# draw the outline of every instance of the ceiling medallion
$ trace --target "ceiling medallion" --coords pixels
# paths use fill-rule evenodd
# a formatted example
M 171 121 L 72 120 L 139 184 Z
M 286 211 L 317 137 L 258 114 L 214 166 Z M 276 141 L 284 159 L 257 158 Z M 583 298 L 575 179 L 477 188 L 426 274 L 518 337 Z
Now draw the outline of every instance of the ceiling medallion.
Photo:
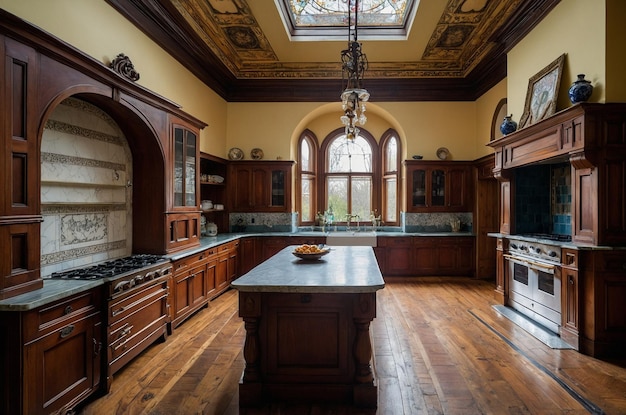
M 341 52 L 342 70 L 342 80 L 345 87 L 341 95 L 342 107 L 344 114 L 340 118 L 345 127 L 345 133 L 348 140 L 353 141 L 357 138 L 360 131 L 358 125 L 362 126 L 366 123 L 367 119 L 365 115 L 366 107 L 366 103 L 369 99 L 370 95 L 368 91 L 362 88 L 362 78 L 368 66 L 367 56 L 362 52 L 361 44 L 358 41 L 358 12 L 359 0 L 349 0 L 348 15 L 348 48 Z M 354 10 L 354 27 L 352 24 L 352 10 Z

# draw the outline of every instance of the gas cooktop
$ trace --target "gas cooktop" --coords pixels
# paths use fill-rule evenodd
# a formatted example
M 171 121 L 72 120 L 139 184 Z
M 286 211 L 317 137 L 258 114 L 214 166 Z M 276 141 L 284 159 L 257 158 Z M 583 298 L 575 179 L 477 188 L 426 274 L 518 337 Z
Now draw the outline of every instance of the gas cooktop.
M 168 261 L 165 257 L 157 255 L 147 254 L 136 254 L 127 257 L 115 259 L 88 267 L 59 272 L 55 272 L 50 275 L 50 278 L 59 279 L 80 279 L 85 280 L 98 279 L 117 276 L 133 271 L 141 269 L 149 266 Z
M 571 242 L 572 238 L 570 235 L 554 234 L 534 233 L 531 233 L 527 234 L 519 234 L 518 236 L 533 238 L 537 239 L 541 239 L 560 242 Z

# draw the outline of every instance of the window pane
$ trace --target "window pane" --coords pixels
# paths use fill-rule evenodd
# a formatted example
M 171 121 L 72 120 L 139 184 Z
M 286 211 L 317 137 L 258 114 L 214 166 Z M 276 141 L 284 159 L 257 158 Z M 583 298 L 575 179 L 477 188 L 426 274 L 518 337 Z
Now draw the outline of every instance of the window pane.
M 352 208 L 350 213 L 353 215 L 360 215 L 361 220 L 368 219 L 372 210 L 371 205 L 372 183 L 371 177 L 352 177 L 351 184 L 352 182 L 351 194 Z
M 313 199 L 311 193 L 313 186 L 313 179 L 309 176 L 303 176 L 301 182 L 301 221 L 305 222 L 314 221 L 313 203 Z
M 391 137 L 387 142 L 385 150 L 385 173 L 390 172 L 394 172 L 398 171 L 397 160 L 398 160 L 397 153 L 398 150 L 397 145 L 397 141 L 395 137 Z
M 311 149 L 309 141 L 307 139 L 303 139 L 301 142 L 300 156 L 301 168 L 302 171 L 312 171 L 311 164 Z
M 395 222 L 397 219 L 396 215 L 397 207 L 397 180 L 394 176 L 393 178 L 389 178 L 384 181 L 385 188 L 383 194 L 385 195 L 384 206 L 385 217 L 383 219 L 384 222 Z
M 372 172 L 372 150 L 368 142 L 362 137 L 358 137 L 353 141 L 347 140 L 344 134 L 334 140 L 329 147 L 327 171 L 332 172 Z
M 348 178 L 345 176 L 335 176 L 333 177 L 328 177 L 327 180 L 328 197 L 326 210 L 332 208 L 334 215 L 336 221 L 344 221 L 347 213 L 348 205 Z

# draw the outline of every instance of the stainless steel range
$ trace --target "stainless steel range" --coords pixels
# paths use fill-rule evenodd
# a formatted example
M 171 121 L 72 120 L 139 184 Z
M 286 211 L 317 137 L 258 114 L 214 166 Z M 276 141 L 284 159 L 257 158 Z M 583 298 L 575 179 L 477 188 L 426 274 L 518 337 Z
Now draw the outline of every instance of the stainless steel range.
M 558 238 L 552 238 L 548 235 L 539 235 L 540 239 L 536 239 L 538 235 L 532 237 L 515 239 L 510 238 L 508 254 L 503 255 L 507 262 L 508 305 L 554 332 L 558 334 L 561 324 L 561 245 Z M 547 239 L 557 239 L 553 242 Z M 567 240 L 567 236 L 560 239 Z
M 53 273 L 50 278 L 71 279 L 105 279 L 104 287 L 107 298 L 107 318 L 106 322 L 107 332 L 107 391 L 110 387 L 113 374 L 121 368 L 156 340 L 160 338 L 164 340 L 168 334 L 170 317 L 168 307 L 168 282 L 172 272 L 172 265 L 168 259 L 156 255 L 138 254 L 79 269 Z

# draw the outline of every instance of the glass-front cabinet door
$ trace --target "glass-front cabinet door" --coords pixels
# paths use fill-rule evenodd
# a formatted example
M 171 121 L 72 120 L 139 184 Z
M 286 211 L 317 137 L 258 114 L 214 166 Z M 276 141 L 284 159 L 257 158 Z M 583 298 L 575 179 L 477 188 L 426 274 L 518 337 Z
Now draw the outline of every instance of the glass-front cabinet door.
M 271 175 L 271 206 L 278 206 L 285 207 L 285 190 L 286 186 L 285 179 L 285 170 L 272 170 Z
M 444 170 L 434 169 L 431 173 L 431 206 L 445 206 L 445 184 L 446 178 Z
M 174 129 L 174 206 L 181 207 L 188 207 L 197 206 L 196 190 L 197 138 L 195 133 L 186 129 L 178 127 Z
M 426 170 L 420 170 L 414 170 L 412 173 L 412 207 L 422 207 L 426 206 Z

